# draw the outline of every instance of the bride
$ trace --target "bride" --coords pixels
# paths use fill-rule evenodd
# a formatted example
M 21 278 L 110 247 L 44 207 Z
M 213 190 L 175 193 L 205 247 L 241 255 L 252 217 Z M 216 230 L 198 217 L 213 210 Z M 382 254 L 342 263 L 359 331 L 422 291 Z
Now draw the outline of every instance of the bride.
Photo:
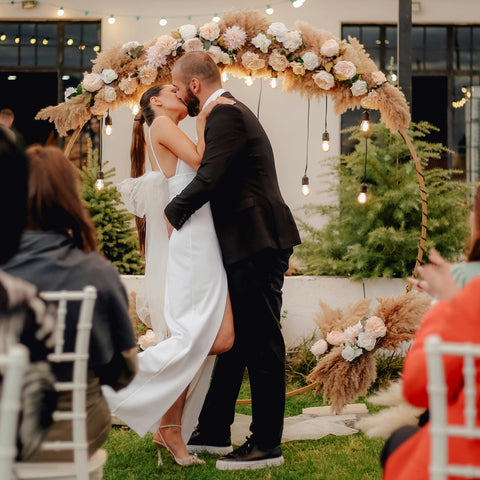
M 112 412 L 143 437 L 149 430 L 155 432 L 153 441 L 161 464 L 160 448 L 166 448 L 178 464 L 185 466 L 204 462 L 187 451 L 185 442 L 189 439 L 199 415 L 209 384 L 216 354 L 229 350 L 233 343 L 233 319 L 221 254 L 214 228 L 209 203 L 197 211 L 180 231 L 174 230 L 169 241 L 163 210 L 167 203 L 190 183 L 200 164 L 205 147 L 204 132 L 206 119 L 213 108 L 220 103 L 235 103 L 222 97 L 208 105 L 196 118 L 198 142 L 195 146 L 177 125 L 187 114 L 187 107 L 176 95 L 176 89 L 171 85 L 155 85 L 145 92 L 140 101 L 141 109 L 134 122 L 131 151 L 131 177 L 117 186 L 127 207 L 136 217 L 140 243 L 146 259 L 145 284 L 146 306 L 136 309 L 141 317 L 149 316 L 158 343 L 139 354 L 139 372 L 128 387 L 118 392 L 106 387 L 104 393 Z M 145 148 L 151 164 L 151 171 L 145 173 Z M 144 122 L 148 125 L 146 138 L 144 132 Z

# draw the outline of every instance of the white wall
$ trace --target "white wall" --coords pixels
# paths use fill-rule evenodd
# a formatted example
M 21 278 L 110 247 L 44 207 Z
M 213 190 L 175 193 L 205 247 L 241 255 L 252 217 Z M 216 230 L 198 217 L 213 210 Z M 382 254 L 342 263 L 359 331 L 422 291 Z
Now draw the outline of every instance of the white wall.
M 324 104 L 313 103 L 311 113 L 310 157 L 308 174 L 310 178 L 312 194 L 305 199 L 300 192 L 300 182 L 304 171 L 306 127 L 306 101 L 295 94 L 285 94 L 278 89 L 272 91 L 265 80 L 263 91 L 260 118 L 271 140 L 276 157 L 277 168 L 282 191 L 287 202 L 297 214 L 300 207 L 310 202 L 323 203 L 328 198 L 322 193 L 328 171 L 323 164 L 328 155 L 337 157 L 340 147 L 339 136 L 340 122 L 329 107 L 328 122 L 332 146 L 328 154 L 322 152 L 320 146 L 323 127 Z M 5 19 L 33 18 L 38 19 L 57 19 L 56 10 L 61 4 L 65 10 L 64 19 L 102 18 L 102 47 L 133 40 L 146 41 L 185 23 L 202 24 L 210 20 L 212 14 L 239 7 L 239 2 L 231 0 L 205 0 L 201 2 L 193 0 L 138 0 L 132 3 L 121 0 L 59 0 L 46 3 L 41 0 L 38 8 L 23 11 L 20 4 L 0 6 L 0 18 Z M 341 2 L 330 0 L 307 0 L 301 8 L 295 9 L 288 0 L 243 0 L 240 5 L 249 9 L 264 9 L 268 2 L 276 9 L 270 21 L 281 21 L 292 27 L 296 20 L 304 20 L 315 26 L 340 36 L 342 22 L 395 22 L 397 17 L 398 0 L 345 0 Z M 415 23 L 470 23 L 478 20 L 479 0 L 422 0 L 421 12 L 412 14 Z M 124 107 L 113 113 L 115 135 L 104 140 L 104 159 L 117 168 L 117 181 L 129 175 L 129 153 L 132 117 L 128 108 Z M 225 85 L 232 93 L 256 111 L 259 88 L 259 80 L 249 89 L 242 81 L 233 79 Z M 189 135 L 194 138 L 193 122 L 190 118 L 181 125 Z M 163 16 L 170 20 L 166 27 L 159 27 L 158 20 Z M 108 25 L 107 20 L 112 12 L 118 19 L 114 25 Z

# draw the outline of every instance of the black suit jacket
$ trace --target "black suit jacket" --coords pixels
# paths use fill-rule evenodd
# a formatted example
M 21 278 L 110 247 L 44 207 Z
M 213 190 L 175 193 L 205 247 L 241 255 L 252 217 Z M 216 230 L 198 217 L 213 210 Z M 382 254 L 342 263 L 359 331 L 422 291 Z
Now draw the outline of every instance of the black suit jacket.
M 280 192 L 275 167 L 273 153 L 268 137 L 255 115 L 243 104 L 235 99 L 235 105 L 219 105 L 214 108 L 207 119 L 204 135 L 206 147 L 202 161 L 195 177 L 189 185 L 166 206 L 165 213 L 170 222 L 176 229 L 180 229 L 192 214 L 210 200 L 213 218 L 223 257 L 224 263 L 229 264 L 242 260 L 265 248 L 276 248 L 285 249 L 301 243 L 299 234 L 290 210 L 284 201 Z M 222 95 L 233 98 L 228 91 Z

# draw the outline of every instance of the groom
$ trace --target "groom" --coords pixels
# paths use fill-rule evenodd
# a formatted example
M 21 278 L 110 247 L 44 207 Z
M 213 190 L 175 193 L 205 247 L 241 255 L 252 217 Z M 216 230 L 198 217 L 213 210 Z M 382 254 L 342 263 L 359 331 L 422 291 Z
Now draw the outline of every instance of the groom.
M 165 214 L 172 226 L 178 230 L 196 210 L 209 201 L 227 275 L 235 325 L 235 341 L 231 350 L 218 356 L 210 387 L 200 415 L 198 427 L 189 441 L 189 450 L 228 454 L 217 461 L 217 468 L 222 470 L 253 469 L 282 464 L 284 460 L 280 449 L 285 401 L 285 346 L 280 327 L 283 281 L 293 246 L 301 242 L 291 213 L 281 195 L 278 185 L 272 149 L 266 134 L 258 120 L 246 106 L 237 101 L 234 105 L 217 105 L 210 114 L 205 127 L 205 152 L 196 176 L 188 186 L 166 206 Z M 172 69 L 173 84 L 177 89 L 177 95 L 186 105 L 191 116 L 197 115 L 201 109 L 221 95 L 232 98 L 231 94 L 222 89 L 219 70 L 207 52 L 189 52 L 179 59 Z M 231 452 L 230 428 L 234 418 L 236 401 L 246 367 L 248 371 L 251 389 L 253 421 L 250 427 L 252 434 L 242 446 Z

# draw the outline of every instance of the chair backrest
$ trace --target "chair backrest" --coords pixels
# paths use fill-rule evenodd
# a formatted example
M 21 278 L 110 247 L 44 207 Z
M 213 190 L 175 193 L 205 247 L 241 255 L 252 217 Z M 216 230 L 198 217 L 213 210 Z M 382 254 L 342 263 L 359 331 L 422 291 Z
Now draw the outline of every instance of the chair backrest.
M 0 355 L 0 370 L 3 376 L 1 392 L 0 407 L 0 479 L 7 479 L 11 478 L 12 472 L 12 468 L 17 449 L 17 431 L 21 398 L 23 374 L 29 362 L 29 353 L 27 348 L 23 345 L 18 344 L 13 346 L 9 349 L 8 353 Z
M 480 439 L 480 428 L 476 427 L 477 412 L 476 405 L 476 375 L 475 360 L 480 358 L 480 344 L 443 342 L 438 335 L 430 335 L 426 340 L 425 347 L 427 360 L 429 404 L 431 443 L 430 480 L 446 480 L 449 475 L 467 478 L 480 478 L 480 468 L 470 465 L 448 464 L 448 437 L 462 437 L 470 439 Z M 465 403 L 464 416 L 466 422 L 462 425 L 448 425 L 447 414 L 447 388 L 445 380 L 443 355 L 450 355 L 463 357 L 463 368 Z
M 73 362 L 73 376 L 71 382 L 56 382 L 55 387 L 57 391 L 72 391 L 72 411 L 55 411 L 53 417 L 55 421 L 66 420 L 72 421 L 72 441 L 59 441 L 43 442 L 41 448 L 45 450 L 73 450 L 76 475 L 78 480 L 88 480 L 88 449 L 86 420 L 87 416 L 86 409 L 87 377 L 89 350 L 89 344 L 93 313 L 97 294 L 95 287 L 87 286 L 81 291 L 69 291 L 43 292 L 39 295 L 47 302 L 58 302 L 57 311 L 57 322 L 55 334 L 55 348 L 53 353 L 48 356 L 48 360 L 55 363 L 64 362 Z M 77 329 L 74 352 L 64 352 L 64 337 L 67 308 L 67 302 L 81 302 Z

